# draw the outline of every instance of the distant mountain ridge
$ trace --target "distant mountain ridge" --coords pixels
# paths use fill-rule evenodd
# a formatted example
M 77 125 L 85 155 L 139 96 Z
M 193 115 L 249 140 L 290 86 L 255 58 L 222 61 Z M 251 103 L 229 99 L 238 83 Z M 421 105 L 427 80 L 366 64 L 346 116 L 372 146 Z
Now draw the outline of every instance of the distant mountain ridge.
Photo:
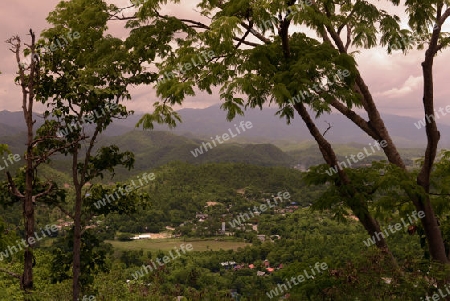
M 238 116 L 231 122 L 226 122 L 226 112 L 220 109 L 219 104 L 203 109 L 182 109 L 178 111 L 183 121 L 174 129 L 170 130 L 167 126 L 155 124 L 155 130 L 169 131 L 175 134 L 194 139 L 198 138 L 209 140 L 217 135 L 221 135 L 232 129 L 242 121 L 248 121 L 252 122 L 253 127 L 230 140 L 230 142 L 251 143 L 275 143 L 281 141 L 292 143 L 309 141 L 313 140 L 302 120 L 297 115 L 288 126 L 285 120 L 275 116 L 276 108 L 250 109 L 245 112 L 245 116 Z M 336 144 L 347 144 L 352 143 L 365 144 L 374 141 L 343 115 L 332 113 L 320 117 L 315 123 L 323 133 L 330 123 L 332 127 L 326 134 L 326 138 Z M 424 147 L 426 141 L 425 128 L 418 129 L 414 124 L 419 121 L 413 118 L 386 114 L 382 114 L 390 134 L 398 147 Z M 14 135 L 25 130 L 22 112 L 0 111 L 0 136 Z M 102 135 L 106 136 L 119 136 L 136 129 L 134 127 L 143 114 L 138 114 L 129 117 L 128 119 L 115 121 Z M 450 147 L 450 126 L 439 124 L 441 135 L 440 147 Z M 35 114 L 36 126 L 42 125 L 42 118 Z
M 142 172 L 148 172 L 153 169 L 160 166 L 174 161 L 178 161 L 196 164 L 226 162 L 235 162 L 244 163 L 262 166 L 277 166 L 294 167 L 296 160 L 272 144 L 241 144 L 233 143 L 221 144 L 196 156 L 191 153 L 203 143 L 203 140 L 195 138 L 191 139 L 184 137 L 165 131 L 153 131 L 131 130 L 125 134 L 118 136 L 110 136 L 102 135 L 99 139 L 94 151 L 100 147 L 106 145 L 117 145 L 121 151 L 130 151 L 134 153 L 135 159 L 135 167 L 130 173 L 121 167 L 116 168 L 116 179 L 121 180 L 123 175 L 138 174 Z M 25 150 L 25 141 L 26 137 L 24 131 L 15 135 L 0 137 L 0 143 L 8 144 L 13 153 L 23 154 Z M 54 155 L 51 160 L 51 167 L 58 172 L 67 173 L 67 169 L 70 159 L 60 155 Z M 4 179 L 4 175 L 0 173 L 0 180 Z M 20 167 L 20 164 L 14 166 L 14 170 Z

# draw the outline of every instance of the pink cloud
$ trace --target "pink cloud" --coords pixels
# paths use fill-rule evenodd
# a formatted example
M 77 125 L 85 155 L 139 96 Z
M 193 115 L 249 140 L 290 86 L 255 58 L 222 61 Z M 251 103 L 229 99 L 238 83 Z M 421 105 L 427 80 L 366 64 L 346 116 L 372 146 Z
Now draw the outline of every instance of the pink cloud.
M 360 70 L 367 84 L 371 90 L 381 111 L 388 113 L 418 117 L 423 116 L 421 102 L 422 95 L 421 90 L 421 68 L 420 64 L 424 55 L 423 51 L 412 51 L 406 56 L 398 51 L 390 55 L 386 54 L 386 49 L 377 48 L 368 50 L 360 50 L 360 54 L 355 54 Z M 0 13 L 0 30 L 1 40 L 4 41 L 13 35 L 18 34 L 26 41 L 29 28 L 32 28 L 38 33 L 45 28 L 49 27 L 45 19 L 59 1 L 55 0 L 46 0 L 39 3 L 27 0 L 15 0 L 3 7 Z M 4 43 L 4 47 L 0 47 L 0 64 L 2 73 L 0 77 L 0 110 L 5 109 L 15 111 L 20 110 L 20 90 L 13 82 L 15 76 L 16 66 L 13 55 L 8 49 L 8 45 Z M 450 85 L 448 85 L 448 72 L 447 63 L 450 58 L 450 52 L 445 50 L 436 58 L 435 69 L 435 85 L 436 107 L 450 105 Z M 128 108 L 138 111 L 149 111 L 157 99 L 152 85 L 135 88 L 131 91 L 133 100 L 126 103 Z M 203 108 L 218 102 L 219 98 L 218 94 L 209 95 L 205 93 L 200 93 L 195 97 L 191 97 L 186 100 L 184 107 Z M 183 4 L 183 9 L 180 10 L 180 6 L 171 4 L 164 7 L 165 13 L 174 13 L 185 18 L 198 19 L 198 14 L 195 10 L 195 1 L 190 1 L 189 4 Z M 118 37 L 125 37 L 127 33 L 122 22 L 110 22 L 109 31 Z M 384 9 L 404 17 L 404 8 L 385 4 L 375 1 L 377 5 L 382 5 Z M 128 5 L 129 0 L 112 0 L 108 2 L 123 6 Z M 450 29 L 448 24 L 443 29 Z M 42 110 L 42 107 L 37 106 L 37 110 Z

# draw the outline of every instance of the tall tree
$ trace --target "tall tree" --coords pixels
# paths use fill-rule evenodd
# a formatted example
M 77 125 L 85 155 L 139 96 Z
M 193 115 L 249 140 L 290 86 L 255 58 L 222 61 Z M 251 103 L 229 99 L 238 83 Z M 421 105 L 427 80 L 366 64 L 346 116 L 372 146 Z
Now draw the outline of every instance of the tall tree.
M 38 200 L 46 197 L 58 190 L 56 186 L 53 182 L 48 182 L 46 189 L 40 191 L 36 184 L 37 180 L 35 175 L 38 167 L 41 163 L 45 162 L 49 154 L 47 153 L 37 153 L 34 149 L 42 140 L 40 137 L 36 136 L 34 131 L 33 108 L 37 89 L 40 83 L 40 71 L 38 50 L 36 40 L 35 33 L 30 29 L 29 33 L 31 38 L 31 42 L 27 47 L 24 52 L 30 55 L 31 59 L 29 64 L 24 64 L 22 59 L 22 43 L 19 36 L 14 36 L 7 41 L 11 46 L 11 50 L 15 55 L 15 59 L 18 66 L 18 75 L 15 82 L 21 87 L 22 97 L 22 107 L 24 119 L 27 127 L 27 138 L 26 142 L 27 148 L 24 157 L 26 163 L 24 172 L 23 183 L 19 186 L 16 180 L 7 171 L 8 186 L 8 190 L 13 201 L 22 201 L 25 232 L 25 241 L 30 242 L 30 238 L 34 241 L 35 231 L 35 212 L 34 208 L 35 204 Z M 24 254 L 24 270 L 20 279 L 21 283 L 21 288 L 28 293 L 33 290 L 33 270 L 34 262 L 33 249 L 34 245 L 30 243 L 26 248 Z
M 50 147 L 61 144 L 70 145 L 59 152 L 71 158 L 71 172 L 75 196 L 72 210 L 59 208 L 74 219 L 72 256 L 73 262 L 73 300 L 77 301 L 83 288 L 81 284 L 86 284 L 88 270 L 83 271 L 81 266 L 89 266 L 81 258 L 82 248 L 82 236 L 94 215 L 112 212 L 126 213 L 135 210 L 139 199 L 142 205 L 146 200 L 145 195 L 130 190 L 126 186 L 118 184 L 113 188 L 105 189 L 101 186 L 89 185 L 95 178 L 103 178 L 106 171 L 114 175 L 116 165 L 122 165 L 129 169 L 133 167 L 135 157 L 130 151 L 121 152 L 117 146 L 112 145 L 95 148 L 101 134 L 116 119 L 123 119 L 133 113 L 126 108 L 123 102 L 130 99 L 129 86 L 143 82 L 148 83 L 154 78 L 154 74 L 143 69 L 140 64 L 142 58 L 137 55 L 129 42 L 106 34 L 107 24 L 111 14 L 110 7 L 100 0 L 75 0 L 68 2 L 60 2 L 46 20 L 54 26 L 42 33 L 45 44 L 59 44 L 41 57 L 43 73 L 37 98 L 49 107 L 43 115 L 53 117 L 41 128 L 47 137 L 51 137 L 43 147 Z M 101 200 L 105 203 L 100 206 L 94 204 Z M 64 40 L 63 46 L 58 43 Z
M 143 3 L 136 16 L 116 19 L 131 19 L 127 25 L 140 29 L 164 24 L 163 28 L 171 28 L 176 35 L 172 49 L 168 51 L 159 65 L 160 79 L 156 86 L 157 92 L 166 107 L 181 103 L 187 95 L 194 95 L 194 86 L 211 94 L 214 87 L 220 87 L 220 95 L 223 100 L 222 108 L 227 111 L 227 118 L 231 120 L 238 114 L 243 114 L 246 107 L 261 108 L 268 103 L 278 106 L 278 114 L 289 122 L 296 114 L 301 117 L 310 133 L 317 143 L 325 161 L 329 167 L 339 166 L 339 161 L 331 144 L 320 130 L 311 114 L 311 109 L 317 116 L 335 110 L 348 118 L 370 137 L 386 144 L 383 150 L 390 163 L 401 171 L 404 181 L 390 183 L 391 187 L 398 186 L 402 191 L 402 199 L 408 199 L 411 209 L 426 212 L 421 221 L 427 238 L 429 251 L 433 259 L 444 264 L 448 264 L 443 239 L 434 210 L 429 197 L 429 183 L 439 137 L 439 133 L 434 120 L 427 124 L 427 149 L 425 153 L 425 162 L 418 175 L 409 172 L 381 116 L 372 93 L 359 71 L 352 51 L 386 45 L 389 51 L 396 47 L 406 51 L 413 46 L 411 36 L 420 35 L 419 47 L 425 47 L 424 74 L 424 114 L 433 116 L 433 60 L 437 53 L 448 45 L 447 34 L 440 31 L 450 14 L 447 1 L 407 1 L 405 5 L 409 20 L 409 30 L 401 28 L 399 17 L 363 0 L 351 1 L 347 0 L 305 1 L 288 0 L 266 1 L 200 1 L 198 18 L 187 19 L 161 13 L 161 8 L 167 1 L 150 0 Z M 362 191 L 350 170 L 338 168 L 336 176 L 326 179 L 334 181 L 339 197 L 328 203 L 329 207 L 343 203 L 345 208 L 351 209 L 371 236 L 380 231 L 380 225 L 373 216 L 367 201 L 372 197 L 373 191 Z M 395 260 L 390 253 L 385 238 L 381 237 L 375 244 L 390 255 L 395 265 Z M 317 33 L 313 39 L 304 33 L 305 29 L 311 29 Z M 399 204 L 393 198 L 388 206 L 394 207 Z M 141 122 L 152 121 L 151 117 L 145 117 Z M 137 41 L 136 47 L 143 47 L 144 43 Z M 368 117 L 355 110 L 360 108 Z M 392 0 L 393 5 L 399 5 L 399 1 Z M 319 171 L 324 175 L 325 167 Z M 238 95 L 246 95 L 246 100 Z

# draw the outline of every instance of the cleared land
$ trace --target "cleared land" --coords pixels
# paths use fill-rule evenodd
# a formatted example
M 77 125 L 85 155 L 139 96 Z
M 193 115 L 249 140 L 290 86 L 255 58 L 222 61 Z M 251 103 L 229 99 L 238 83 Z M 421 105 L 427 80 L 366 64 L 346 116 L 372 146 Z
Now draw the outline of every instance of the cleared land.
M 125 242 L 108 240 L 107 242 L 112 244 L 115 249 L 120 250 L 140 250 L 159 251 L 157 250 L 165 251 L 169 251 L 175 247 L 179 248 L 180 244 L 185 243 L 189 243 L 193 245 L 193 251 L 203 251 L 212 250 L 216 251 L 221 249 L 225 250 L 229 250 L 231 249 L 236 250 L 240 247 L 244 247 L 251 244 L 242 242 L 226 240 L 222 241 L 208 240 L 199 240 L 191 239 L 193 240 L 173 239 L 141 239 L 143 240 L 127 241 Z

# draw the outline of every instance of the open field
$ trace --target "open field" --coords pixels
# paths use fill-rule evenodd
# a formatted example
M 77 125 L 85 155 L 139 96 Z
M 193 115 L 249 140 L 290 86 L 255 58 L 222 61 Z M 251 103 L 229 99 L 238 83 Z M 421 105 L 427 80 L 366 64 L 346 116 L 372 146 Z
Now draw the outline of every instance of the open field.
M 156 251 L 160 250 L 165 251 L 169 251 L 175 247 L 179 247 L 183 243 L 192 243 L 194 251 L 221 250 L 219 249 L 229 250 L 231 249 L 236 250 L 240 247 L 244 247 L 251 244 L 242 242 L 226 240 L 222 241 L 209 240 L 181 239 L 141 239 L 143 240 L 126 241 L 126 242 L 107 240 L 106 242 L 112 244 L 115 249 L 120 250 L 133 250 Z

